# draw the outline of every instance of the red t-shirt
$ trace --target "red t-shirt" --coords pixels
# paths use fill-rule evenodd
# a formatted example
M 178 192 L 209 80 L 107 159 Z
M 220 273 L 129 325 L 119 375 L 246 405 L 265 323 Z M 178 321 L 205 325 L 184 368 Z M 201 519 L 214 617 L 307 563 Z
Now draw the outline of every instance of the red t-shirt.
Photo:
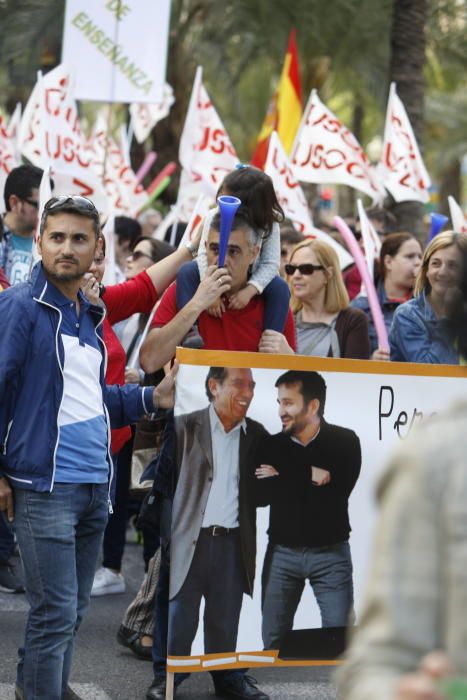
M 198 319 L 198 327 L 200 335 L 204 343 L 204 349 L 213 350 L 224 350 L 257 352 L 260 339 L 264 329 L 264 298 L 257 295 L 242 310 L 227 309 L 220 319 L 211 316 L 206 312 L 202 312 Z M 172 283 L 162 297 L 152 322 L 151 328 L 164 326 L 172 320 L 178 312 L 176 302 L 176 283 Z M 283 333 L 294 352 L 296 348 L 295 328 L 292 312 L 289 310 Z
M 103 337 L 107 350 L 108 358 L 106 376 L 106 383 L 110 385 L 114 384 L 125 385 L 125 379 L 126 353 L 118 338 L 113 330 L 112 325 L 128 318 L 135 313 L 150 313 L 158 297 L 158 293 L 146 271 L 143 271 L 132 279 L 119 284 L 106 287 L 105 291 L 102 297 L 107 309 L 107 314 L 103 324 Z M 131 436 L 130 426 L 111 430 L 111 448 L 112 454 L 118 453 Z

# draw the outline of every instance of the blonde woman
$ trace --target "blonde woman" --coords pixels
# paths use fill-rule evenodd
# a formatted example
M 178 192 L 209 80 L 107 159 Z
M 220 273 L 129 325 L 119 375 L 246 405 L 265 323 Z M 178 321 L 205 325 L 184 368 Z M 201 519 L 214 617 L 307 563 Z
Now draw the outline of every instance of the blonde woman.
M 447 332 L 445 319 L 446 307 L 450 294 L 459 281 L 463 253 L 467 250 L 467 236 L 449 231 L 437 235 L 425 249 L 420 270 L 414 287 L 414 298 L 396 309 L 390 333 L 390 356 L 392 361 L 443 364 L 459 364 L 458 352 L 451 341 Z
M 370 355 L 370 348 L 367 317 L 362 310 L 349 307 L 349 297 L 343 281 L 336 252 L 329 245 L 322 241 L 310 238 L 296 246 L 285 269 L 291 290 L 292 309 L 295 315 L 298 354 L 325 357 L 335 357 L 361 359 L 368 359 Z

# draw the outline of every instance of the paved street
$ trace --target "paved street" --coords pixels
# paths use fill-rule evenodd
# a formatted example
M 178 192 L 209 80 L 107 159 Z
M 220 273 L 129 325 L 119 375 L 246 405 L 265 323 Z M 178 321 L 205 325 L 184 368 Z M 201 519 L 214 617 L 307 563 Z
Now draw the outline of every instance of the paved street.
M 143 700 L 145 692 L 151 681 L 151 664 L 138 659 L 116 643 L 116 633 L 124 611 L 138 589 L 143 572 L 141 548 L 133 544 L 127 544 L 124 569 L 128 589 L 125 594 L 108 596 L 93 600 L 77 640 L 71 681 L 74 689 L 86 700 Z M 324 668 L 255 669 L 254 674 L 263 689 L 269 693 L 272 700 L 297 700 L 301 698 L 312 698 L 316 700 L 335 700 L 336 694 L 329 681 L 332 669 Z M 27 606 L 24 595 L 0 594 L 0 700 L 13 700 L 16 650 L 21 640 Z M 177 693 L 177 700 L 215 700 L 209 674 L 194 674 L 183 685 Z

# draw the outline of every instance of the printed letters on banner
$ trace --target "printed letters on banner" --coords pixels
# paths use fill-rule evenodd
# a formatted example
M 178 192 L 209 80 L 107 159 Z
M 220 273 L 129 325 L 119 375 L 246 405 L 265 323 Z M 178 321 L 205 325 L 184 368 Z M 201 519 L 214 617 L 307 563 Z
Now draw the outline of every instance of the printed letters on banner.
M 320 100 L 316 90 L 312 90 L 291 154 L 291 161 L 296 177 L 302 181 L 314 183 L 335 183 L 347 185 L 364 192 L 374 199 L 379 199 L 382 193 L 367 156 L 354 136 Z
M 19 143 L 22 154 L 35 165 L 45 170 L 51 167 L 55 194 L 80 194 L 93 200 L 99 210 L 105 213 L 107 209 L 106 195 L 92 166 L 91 157 L 87 150 L 72 90 L 72 78 L 70 72 L 62 64 L 38 80 L 27 103 L 21 122 L 19 132 Z
M 111 102 L 145 102 L 153 104 L 162 102 L 166 68 L 170 9 L 170 0 L 158 0 L 154 2 L 144 2 L 137 0 L 94 2 L 87 0 L 66 0 L 63 45 L 63 61 L 74 70 L 76 77 L 76 99 Z
M 6 125 L 1 115 L 0 116 L 0 194 L 2 206 L 3 209 L 3 192 L 6 179 L 11 170 L 19 165 L 19 162 L 16 156 L 13 142 L 10 136 Z
M 455 367 L 402 364 L 299 356 L 176 349 L 179 366 L 174 414 L 177 482 L 173 496 L 170 551 L 168 671 L 198 672 L 256 666 L 274 667 L 332 661 L 344 651 L 346 624 L 354 610 L 358 625 L 375 521 L 375 489 L 391 451 L 422 423 L 466 395 L 467 367 Z M 304 410 L 304 402 L 318 403 L 319 410 Z
M 389 97 L 386 118 L 382 160 L 379 166 L 379 173 L 382 184 L 391 194 L 397 202 L 414 200 L 425 203 L 429 201 L 428 187 L 432 184 L 420 153 L 410 122 L 403 104 L 396 92 L 396 86 L 392 82 Z
M 287 218 L 291 220 L 296 229 L 307 236 L 323 240 L 334 248 L 339 258 L 339 262 L 342 269 L 352 264 L 353 260 L 349 253 L 331 237 L 313 226 L 308 206 L 302 189 L 294 174 L 292 167 L 279 138 L 277 132 L 273 132 L 270 138 L 268 153 L 264 170 L 272 179 L 278 200 Z

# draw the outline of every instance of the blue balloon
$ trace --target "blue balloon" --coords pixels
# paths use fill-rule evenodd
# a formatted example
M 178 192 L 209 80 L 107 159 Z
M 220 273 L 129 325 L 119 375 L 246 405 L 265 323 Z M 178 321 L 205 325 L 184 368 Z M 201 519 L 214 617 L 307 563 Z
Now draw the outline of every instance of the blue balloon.
M 444 215 L 437 213 L 431 213 L 431 226 L 430 233 L 428 239 L 429 243 L 434 237 L 440 233 L 442 229 L 448 221 L 448 217 Z
M 220 210 L 220 230 L 219 253 L 218 266 L 223 267 L 224 266 L 228 243 L 232 226 L 232 222 L 238 208 L 241 204 L 241 200 L 235 196 L 223 195 L 216 199 Z

